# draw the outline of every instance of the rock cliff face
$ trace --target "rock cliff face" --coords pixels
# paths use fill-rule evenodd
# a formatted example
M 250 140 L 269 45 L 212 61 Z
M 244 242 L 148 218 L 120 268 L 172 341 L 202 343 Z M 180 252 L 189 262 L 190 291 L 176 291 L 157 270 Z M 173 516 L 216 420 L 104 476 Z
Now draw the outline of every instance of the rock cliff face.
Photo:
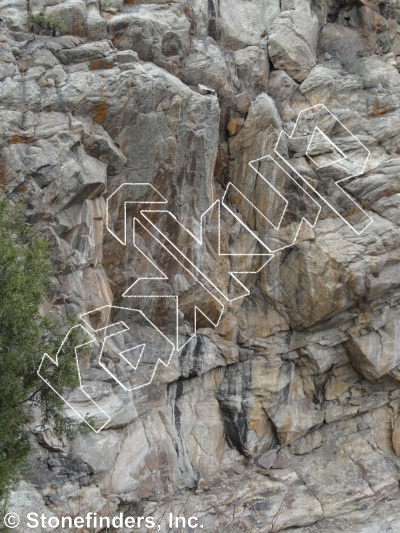
M 0 185 L 11 201 L 26 201 L 28 219 L 51 241 L 58 289 L 44 311 L 75 316 L 101 308 L 92 318 L 97 330 L 121 319 L 137 306 L 169 340 L 174 327 L 174 296 L 179 296 L 178 337 L 183 349 L 174 352 L 168 367 L 159 364 L 150 385 L 134 388 L 118 352 L 132 348 L 125 335 L 116 336 L 101 364 L 96 348 L 81 367 L 84 388 L 112 420 L 100 433 L 89 431 L 68 442 L 58 442 L 49 431 L 36 431 L 39 413 L 32 411 L 31 429 L 35 450 L 30 470 L 11 495 L 9 510 L 45 512 L 47 516 L 125 513 L 161 517 L 171 513 L 197 517 L 206 531 L 384 532 L 400 530 L 400 290 L 400 4 L 395 0 L 378 3 L 366 0 L 178 0 L 0 0 L 0 102 L 1 134 Z M 62 30 L 47 30 L 28 22 L 28 11 L 62 18 Z M 139 206 L 158 198 L 166 200 L 159 208 L 172 213 L 141 215 Z M 161 297 L 141 300 L 126 297 L 139 279 L 141 293 Z M 142 280 L 153 267 L 163 271 L 164 280 Z M 150 184 L 136 197 L 125 184 Z M 230 301 L 223 306 L 202 277 Z M 158 243 L 156 225 L 173 244 Z M 129 220 L 138 218 L 135 247 Z M 132 321 L 146 338 L 148 324 Z M 220 215 L 209 207 L 222 198 Z M 197 335 L 191 339 L 197 304 Z M 128 234 L 124 240 L 125 201 Z M 265 267 L 265 254 L 275 254 Z M 235 279 L 228 272 L 246 272 Z M 15 531 L 27 531 L 23 522 Z

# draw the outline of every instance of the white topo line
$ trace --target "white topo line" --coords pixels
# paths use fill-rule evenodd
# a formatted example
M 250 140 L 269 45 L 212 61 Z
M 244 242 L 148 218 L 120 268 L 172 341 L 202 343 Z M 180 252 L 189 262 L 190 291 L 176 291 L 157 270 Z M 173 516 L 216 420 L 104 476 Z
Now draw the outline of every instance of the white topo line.
M 221 202 L 217 199 L 201 216 L 200 221 L 201 233 L 199 238 L 182 225 L 170 210 L 160 210 L 144 209 L 138 211 L 157 233 L 161 237 L 173 248 L 174 252 L 161 241 L 135 218 L 133 224 L 133 244 L 136 250 L 145 257 L 160 274 L 160 276 L 140 277 L 122 294 L 126 298 L 144 298 L 148 297 L 161 298 L 174 298 L 176 303 L 176 331 L 174 344 L 141 310 L 115 306 L 116 309 L 138 312 L 163 338 L 170 346 L 171 350 L 166 361 L 158 358 L 149 381 L 136 387 L 128 387 L 108 369 L 101 360 L 106 340 L 130 328 L 122 321 L 94 331 L 86 317 L 92 313 L 101 311 L 112 306 L 104 306 L 80 315 L 80 318 L 91 331 L 80 325 L 72 327 L 65 337 L 54 360 L 45 353 L 37 373 L 41 378 L 94 432 L 99 433 L 109 422 L 111 418 L 85 391 L 82 385 L 77 350 L 81 347 L 97 341 L 93 334 L 101 332 L 112 326 L 120 325 L 123 329 L 106 336 L 103 340 L 98 363 L 125 391 L 132 391 L 150 385 L 160 362 L 166 367 L 170 364 L 174 351 L 180 351 L 197 333 L 197 312 L 201 313 L 209 322 L 218 328 L 224 309 L 223 300 L 230 302 L 242 298 L 251 293 L 237 277 L 238 274 L 255 274 L 261 271 L 273 257 L 275 253 L 293 245 L 296 241 L 303 222 L 314 228 L 322 208 L 292 176 L 270 156 L 263 156 L 249 163 L 250 167 L 267 183 L 283 201 L 285 205 L 278 224 L 276 224 L 257 208 L 233 183 L 229 182 Z M 370 152 L 324 105 L 319 104 L 299 112 L 291 137 L 282 131 L 279 136 L 274 151 L 292 170 L 308 186 L 357 234 L 361 234 L 374 220 L 340 187 L 339 183 L 364 172 Z M 332 116 L 345 130 L 368 154 L 360 171 L 337 181 L 336 184 L 347 197 L 354 202 L 370 221 L 362 230 L 358 231 L 291 165 L 278 150 L 282 135 L 294 140 L 301 116 L 317 109 L 324 110 Z M 139 224 L 165 250 L 210 294 L 221 307 L 221 311 L 215 322 L 206 316 L 202 310 L 195 306 L 194 321 L 194 334 L 180 347 L 178 331 L 178 295 L 131 295 L 127 294 L 140 280 L 168 280 L 168 276 L 145 254 L 138 247 L 135 240 L 135 224 Z M 268 259 L 256 270 L 227 272 L 245 289 L 245 294 L 231 299 L 200 269 L 184 254 L 180 248 L 151 221 L 148 214 L 153 213 L 167 214 L 200 245 L 203 245 L 203 218 L 217 205 L 218 209 L 218 256 L 264 256 Z M 265 218 L 275 230 L 280 230 L 289 202 L 269 180 L 258 171 L 255 164 L 268 158 L 282 170 L 307 196 L 318 208 L 313 224 L 303 216 L 291 244 L 275 249 L 269 248 L 226 203 L 226 198 L 229 188 L 232 188 L 248 202 L 257 213 Z M 75 347 L 75 357 L 81 391 L 107 420 L 98 430 L 62 396 L 41 373 L 42 366 L 47 359 L 58 368 L 60 354 L 69 335 L 76 328 L 80 328 L 89 336 L 90 340 Z M 125 247 L 127 243 L 127 204 L 167 204 L 167 199 L 150 183 L 127 183 L 119 186 L 106 200 L 106 230 Z M 265 253 L 221 253 L 221 204 L 260 244 Z M 326 167 L 344 159 L 348 159 L 346 155 L 316 124 L 305 153 L 319 168 Z M 159 200 L 152 201 L 128 200 L 123 202 L 124 216 L 124 224 L 122 240 L 115 232 L 110 222 L 110 206 L 112 198 L 125 187 L 137 190 L 144 187 L 142 198 L 150 187 Z M 309 152 L 316 131 L 329 141 L 342 157 L 330 163 L 319 165 L 312 158 Z M 135 372 L 141 361 L 147 343 L 143 343 L 118 353 Z M 124 354 L 138 348 L 141 350 L 136 365 L 131 364 Z M 221 296 L 217 297 L 194 275 L 190 267 Z

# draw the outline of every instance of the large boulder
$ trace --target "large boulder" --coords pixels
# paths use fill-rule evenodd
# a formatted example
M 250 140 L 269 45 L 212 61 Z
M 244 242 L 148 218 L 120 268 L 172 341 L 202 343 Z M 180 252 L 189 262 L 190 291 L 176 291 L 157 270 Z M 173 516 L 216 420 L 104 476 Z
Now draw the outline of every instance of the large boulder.
M 350 68 L 357 59 L 362 56 L 366 47 L 366 43 L 360 33 L 354 29 L 339 24 L 327 23 L 321 31 L 320 42 L 321 50 L 329 56 L 340 61 L 346 68 Z
M 237 70 L 237 74 L 240 81 L 240 91 L 247 91 L 253 96 L 266 91 L 268 83 L 269 71 L 269 61 L 267 55 L 260 47 L 254 46 L 249 46 L 249 47 L 236 51 L 234 55 Z
M 297 9 L 282 12 L 276 20 L 271 25 L 268 30 L 269 39 L 268 52 L 272 62 L 275 68 L 284 70 L 294 79 L 301 83 L 307 76 L 312 67 L 316 64 L 316 53 L 318 34 L 318 20 L 315 14 L 311 10 L 308 2 L 302 2 Z
M 232 2 L 231 0 L 221 0 L 219 3 L 219 13 L 216 14 L 217 28 L 219 22 L 220 34 L 219 42 L 221 46 L 235 50 L 251 45 L 258 44 L 269 26 L 280 13 L 280 3 L 276 0 L 257 0 Z
M 138 5 L 127 5 L 122 12 L 112 17 L 108 22 L 108 34 L 117 48 L 121 50 L 131 49 L 137 52 L 140 59 L 165 66 L 167 61 L 178 62 L 183 59 L 189 49 L 189 33 L 190 23 L 181 6 L 177 4 L 173 5 L 142 4 Z
M 227 59 L 212 37 L 208 37 L 204 40 L 198 39 L 192 39 L 190 50 L 184 62 L 182 72 L 182 78 L 185 83 L 196 86 L 200 83 L 211 87 L 219 92 L 232 92 L 234 88 L 238 85 L 238 80 L 235 74 L 233 66 Z
M 67 1 L 46 7 L 45 15 L 51 15 L 62 21 L 61 33 L 81 36 L 85 35 L 86 17 L 87 16 L 86 3 L 81 0 L 67 0 Z
M 368 379 L 374 380 L 379 378 L 400 366 L 400 352 L 398 348 L 400 340 L 400 319 L 397 308 L 391 308 L 386 306 L 375 313 L 374 319 L 370 321 L 368 328 L 365 328 L 365 316 L 359 316 L 358 323 L 351 331 L 350 339 L 344 344 L 354 367 L 363 375 Z
M 197 38 L 213 37 L 222 47 L 232 50 L 236 50 L 260 43 L 270 25 L 280 13 L 280 2 L 276 0 L 240 0 L 236 2 L 229 0 L 212 1 L 204 0 L 190 0 L 188 11 L 192 20 L 193 32 Z

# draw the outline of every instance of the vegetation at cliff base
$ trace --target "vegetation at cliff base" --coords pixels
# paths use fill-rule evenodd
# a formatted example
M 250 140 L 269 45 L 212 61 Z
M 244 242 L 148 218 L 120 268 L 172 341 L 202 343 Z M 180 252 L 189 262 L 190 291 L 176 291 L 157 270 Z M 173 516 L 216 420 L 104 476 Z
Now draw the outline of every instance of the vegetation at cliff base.
M 44 351 L 53 357 L 65 331 L 60 322 L 43 316 L 40 310 L 50 291 L 53 274 L 47 241 L 36 233 L 34 229 L 26 224 L 23 209 L 19 207 L 11 207 L 8 202 L 0 197 L 0 501 L 5 499 L 11 481 L 15 479 L 19 468 L 25 461 L 30 451 L 29 432 L 27 428 L 28 406 L 38 406 L 44 424 L 50 423 L 58 435 L 65 433 L 72 422 L 63 415 L 61 408 L 64 402 L 41 380 L 37 373 Z M 78 385 L 76 375 L 74 357 L 59 360 L 59 367 L 52 378 L 57 390 L 66 390 Z

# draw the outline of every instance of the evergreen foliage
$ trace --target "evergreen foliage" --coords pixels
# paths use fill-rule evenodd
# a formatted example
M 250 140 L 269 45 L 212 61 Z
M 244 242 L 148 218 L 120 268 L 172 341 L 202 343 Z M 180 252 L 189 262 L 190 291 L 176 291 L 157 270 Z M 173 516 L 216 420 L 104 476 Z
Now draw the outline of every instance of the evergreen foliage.
M 42 305 L 49 293 L 53 276 L 47 241 L 36 234 L 34 229 L 26 224 L 22 207 L 10 207 L 7 201 L 0 198 L 0 501 L 6 497 L 9 485 L 28 456 L 30 448 L 28 439 L 26 405 L 39 405 L 41 409 L 43 427 L 50 423 L 56 434 L 60 436 L 77 426 L 62 411 L 63 402 L 42 380 L 37 373 L 44 351 L 54 358 L 56 352 L 66 331 L 66 324 L 43 316 L 40 310 Z M 65 391 L 79 385 L 73 347 L 78 339 L 72 337 L 70 343 L 72 348 L 68 350 L 72 357 L 60 358 L 58 367 L 51 378 L 56 390 Z

